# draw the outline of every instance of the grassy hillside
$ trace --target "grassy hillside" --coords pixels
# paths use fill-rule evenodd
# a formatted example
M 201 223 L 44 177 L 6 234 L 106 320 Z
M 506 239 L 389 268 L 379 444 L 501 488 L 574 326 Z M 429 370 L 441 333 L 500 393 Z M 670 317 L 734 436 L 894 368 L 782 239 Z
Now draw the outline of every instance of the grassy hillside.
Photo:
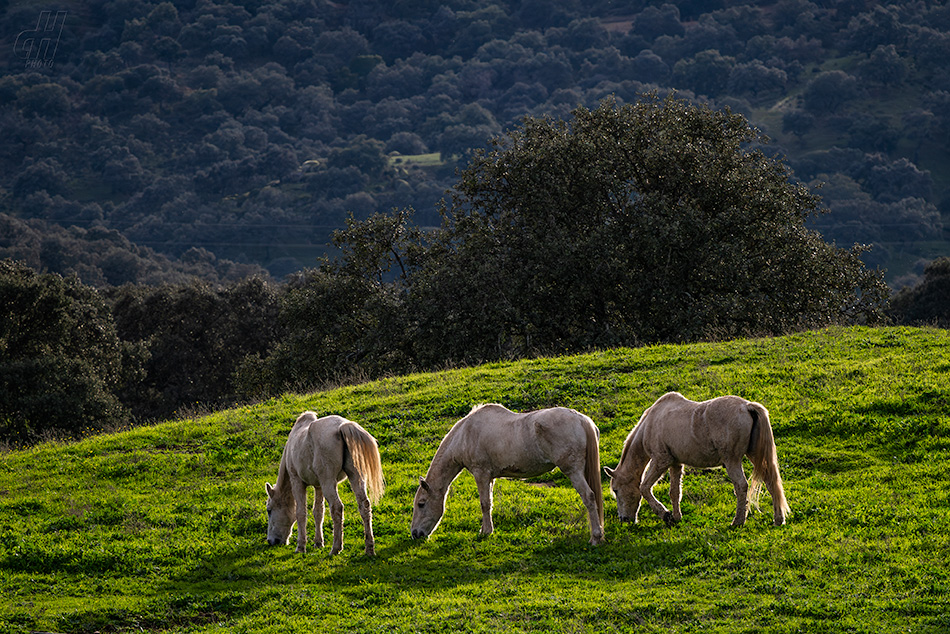
M 309 395 L 288 396 L 254 406 L 65 445 L 46 445 L 0 457 L 0 632 L 188 631 L 281 632 L 644 632 L 693 631 L 936 632 L 950 629 L 950 576 L 944 560 L 950 549 L 950 333 L 934 329 L 831 329 L 775 339 L 609 351 L 574 357 L 494 364 L 470 369 L 396 378 Z M 620 525 L 612 498 L 607 500 L 606 546 L 591 548 L 581 502 L 559 472 L 542 479 L 546 487 L 508 480 L 495 485 L 495 535 L 478 539 L 479 513 L 473 479 L 466 473 L 453 486 L 444 522 L 428 542 L 414 543 L 407 534 L 414 487 L 445 431 L 475 403 L 498 400 L 515 410 L 565 404 L 591 415 L 602 431 L 602 463 L 615 466 L 625 436 L 644 408 L 666 391 L 675 389 L 696 400 L 732 392 L 762 402 L 770 409 L 792 513 L 787 526 L 771 528 L 769 512 L 755 513 L 742 529 L 728 528 L 735 503 L 723 471 L 688 471 L 684 479 L 684 522 L 671 530 L 645 509 L 639 526 Z M 306 408 L 342 414 L 362 423 L 380 442 L 389 490 L 374 511 L 378 557 L 363 557 L 361 529 L 351 493 L 343 488 L 347 517 L 344 553 L 331 559 L 327 549 L 296 556 L 292 548 L 265 548 L 264 481 L 274 481 L 280 451 L 295 414 Z

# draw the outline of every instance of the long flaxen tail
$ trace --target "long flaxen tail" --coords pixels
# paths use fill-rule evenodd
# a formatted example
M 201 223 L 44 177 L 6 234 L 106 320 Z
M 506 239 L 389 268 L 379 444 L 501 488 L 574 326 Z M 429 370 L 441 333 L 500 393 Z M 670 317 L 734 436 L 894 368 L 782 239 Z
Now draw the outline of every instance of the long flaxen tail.
M 374 437 L 359 425 L 351 422 L 342 426 L 340 432 L 353 460 L 354 465 L 363 477 L 367 487 L 367 496 L 375 504 L 382 496 L 385 488 L 380 456 L 377 443 Z
M 758 499 L 763 483 L 772 496 L 776 525 L 784 523 L 785 517 L 791 512 L 785 497 L 782 478 L 780 473 L 776 447 L 768 413 L 765 407 L 758 403 L 749 403 L 748 410 L 753 420 L 753 426 L 747 454 L 753 466 L 753 472 L 750 481 L 750 498 L 758 507 Z
M 604 520 L 604 512 L 603 489 L 601 481 L 601 476 L 599 442 L 599 432 L 592 423 L 585 426 L 586 442 L 585 471 L 585 479 L 593 492 L 597 506 L 601 526 L 603 526 Z

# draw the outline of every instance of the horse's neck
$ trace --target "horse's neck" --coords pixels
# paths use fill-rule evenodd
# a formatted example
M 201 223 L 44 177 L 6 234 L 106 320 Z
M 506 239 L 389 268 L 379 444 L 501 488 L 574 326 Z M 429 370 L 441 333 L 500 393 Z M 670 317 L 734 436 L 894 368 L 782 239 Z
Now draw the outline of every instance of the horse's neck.
M 431 463 L 425 478 L 430 487 L 444 495 L 452 481 L 459 475 L 463 467 L 459 454 L 459 438 L 453 436 L 447 437 L 440 445 Z
M 278 475 L 276 482 L 274 486 L 275 495 L 282 498 L 288 498 L 292 499 L 293 495 L 292 494 L 291 477 L 286 462 L 286 457 L 282 456 L 279 466 Z
M 625 468 L 630 468 L 632 469 L 640 467 L 645 463 L 647 457 L 639 430 L 637 430 L 630 438 L 623 450 L 621 460 L 621 466 Z

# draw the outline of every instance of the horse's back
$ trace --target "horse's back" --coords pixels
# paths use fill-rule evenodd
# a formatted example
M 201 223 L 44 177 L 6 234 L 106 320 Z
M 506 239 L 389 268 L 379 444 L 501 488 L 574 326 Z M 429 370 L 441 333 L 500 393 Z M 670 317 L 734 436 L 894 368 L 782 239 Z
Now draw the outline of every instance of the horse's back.
M 494 471 L 501 470 L 507 477 L 525 477 L 549 471 L 560 458 L 566 447 L 586 447 L 586 433 L 584 427 L 589 419 L 576 411 L 566 408 L 552 408 L 522 413 L 513 412 L 500 405 L 490 404 L 477 407 L 461 421 L 457 432 L 463 436 L 459 440 L 464 442 L 464 452 L 471 463 L 490 462 Z
M 753 421 L 749 409 L 750 402 L 738 396 L 724 396 L 700 402 L 690 400 L 673 391 L 664 395 L 649 408 L 640 423 L 644 425 L 642 440 L 649 452 L 668 451 L 678 462 L 698 467 L 718 466 L 725 455 L 743 454 L 748 446 Z
M 524 414 L 527 420 L 531 423 L 538 438 L 543 442 L 547 442 L 557 446 L 563 446 L 567 444 L 586 447 L 589 434 L 592 433 L 595 439 L 599 439 L 599 431 L 588 416 L 569 408 L 555 407 Z
M 500 438 L 506 439 L 508 443 L 529 444 L 539 438 L 563 438 L 568 437 L 585 438 L 585 426 L 596 428 L 588 417 L 572 409 L 561 407 L 557 407 L 517 413 L 497 404 L 489 404 L 477 407 L 464 421 L 468 435 L 479 437 L 482 442 Z

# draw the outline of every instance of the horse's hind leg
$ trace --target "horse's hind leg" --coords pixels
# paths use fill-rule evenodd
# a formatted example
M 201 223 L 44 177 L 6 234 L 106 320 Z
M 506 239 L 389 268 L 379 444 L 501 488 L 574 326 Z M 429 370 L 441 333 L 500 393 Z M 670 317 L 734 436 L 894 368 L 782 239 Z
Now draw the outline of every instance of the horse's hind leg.
M 736 513 L 732 523 L 733 528 L 741 526 L 745 523 L 747 516 L 749 503 L 748 494 L 748 483 L 742 467 L 741 459 L 737 462 L 733 461 L 724 465 L 728 475 L 733 484 L 737 502 Z
M 343 549 L 343 531 L 344 511 L 342 502 L 337 489 L 336 483 L 331 487 L 324 487 L 324 494 L 330 510 L 333 532 L 333 540 L 330 555 L 336 555 Z
M 371 556 L 375 555 L 374 537 L 372 526 L 372 507 L 367 495 L 365 481 L 359 473 L 355 471 L 352 473 L 348 473 L 348 478 L 356 499 L 359 512 L 363 522 L 364 538 L 364 550 L 365 554 Z
M 575 489 L 578 493 L 587 511 L 591 533 L 591 538 L 590 543 L 593 545 L 599 545 L 604 543 L 604 532 L 598 507 L 594 492 L 589 485 L 584 474 L 583 467 L 567 473 Z
M 672 467 L 672 460 L 667 457 L 661 456 L 652 459 L 650 464 L 641 481 L 640 490 L 643 497 L 648 503 L 651 509 L 669 526 L 675 525 L 676 521 L 673 515 L 654 495 L 652 489 L 668 468 Z
M 324 499 L 321 488 L 318 485 L 315 489 L 312 511 L 315 527 L 315 533 L 314 542 L 316 547 L 320 548 L 324 548 L 324 536 L 323 532 L 324 516 Z
M 672 517 L 674 522 L 679 522 L 682 518 L 681 506 L 682 490 L 682 478 L 684 468 L 682 464 L 673 464 L 670 468 L 670 493 L 672 512 Z

